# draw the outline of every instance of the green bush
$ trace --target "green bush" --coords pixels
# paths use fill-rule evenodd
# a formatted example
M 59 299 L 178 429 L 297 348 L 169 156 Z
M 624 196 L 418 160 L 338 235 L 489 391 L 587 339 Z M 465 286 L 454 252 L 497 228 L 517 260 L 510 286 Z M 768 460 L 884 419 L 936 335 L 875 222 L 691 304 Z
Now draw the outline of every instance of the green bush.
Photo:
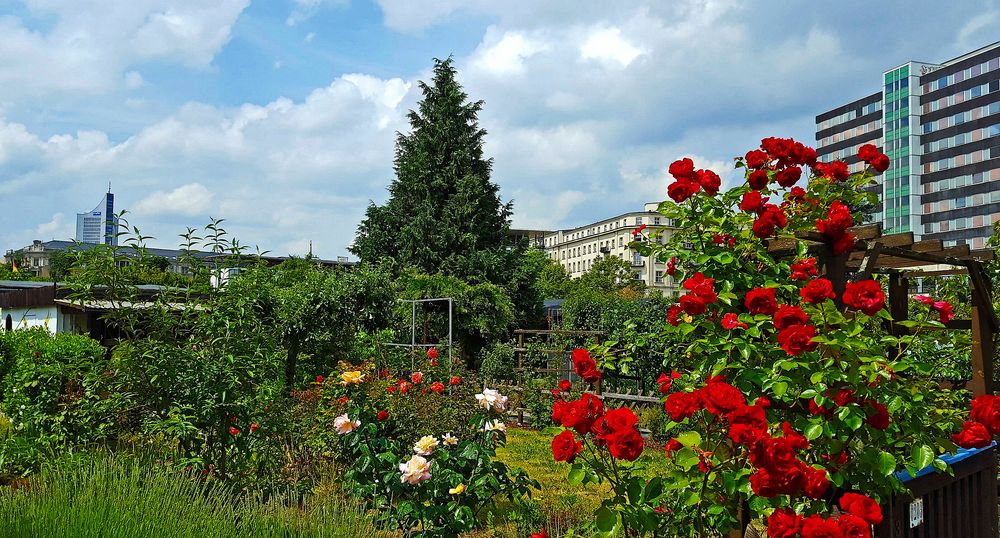
M 516 377 L 515 369 L 517 365 L 515 361 L 515 352 L 513 344 L 497 342 L 483 349 L 481 362 L 480 373 L 484 379 L 499 380 L 514 380 Z
M 95 341 L 87 336 L 70 334 L 51 335 L 43 329 L 11 331 L 0 336 L 6 355 L 3 362 L 10 367 L 2 382 L 3 399 L 0 409 L 12 421 L 11 435 L 6 438 L 0 452 L 9 472 L 24 472 L 36 465 L 42 452 L 68 446 L 81 445 L 105 440 L 115 434 L 120 413 L 126 398 L 113 387 L 114 375 L 104 349 Z
M 48 466 L 40 473 L 31 477 L 23 488 L 0 490 L 0 537 L 43 536 L 53 538 L 137 538 L 149 536 L 174 537 L 245 537 L 323 536 L 327 537 L 386 536 L 351 504 L 337 498 L 304 497 L 294 493 L 276 494 L 265 499 L 259 495 L 241 495 L 229 486 L 213 480 L 203 480 L 187 474 L 172 472 L 147 458 L 102 455 L 61 461 L 59 466 Z

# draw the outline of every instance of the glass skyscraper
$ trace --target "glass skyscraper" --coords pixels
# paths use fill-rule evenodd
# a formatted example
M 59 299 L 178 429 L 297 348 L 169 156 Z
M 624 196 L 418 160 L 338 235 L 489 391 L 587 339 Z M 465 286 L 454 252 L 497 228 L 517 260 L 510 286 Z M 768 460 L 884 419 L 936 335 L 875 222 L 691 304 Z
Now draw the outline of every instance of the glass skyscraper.
M 76 233 L 76 240 L 85 243 L 98 244 L 117 245 L 117 234 L 114 209 L 114 195 L 109 191 L 95 208 L 89 212 L 77 214 Z
M 973 249 L 984 248 L 986 240 L 992 233 L 991 225 L 1000 219 L 1000 41 L 940 64 L 933 64 L 910 61 L 883 72 L 880 91 L 816 116 L 817 153 L 820 161 L 845 160 L 854 172 L 864 166 L 857 158 L 858 147 L 869 142 L 879 147 L 890 157 L 891 167 L 879 177 L 874 188 L 880 201 L 872 220 L 883 223 L 885 233 L 913 232 L 916 239 L 941 239 L 946 247 L 967 243 Z

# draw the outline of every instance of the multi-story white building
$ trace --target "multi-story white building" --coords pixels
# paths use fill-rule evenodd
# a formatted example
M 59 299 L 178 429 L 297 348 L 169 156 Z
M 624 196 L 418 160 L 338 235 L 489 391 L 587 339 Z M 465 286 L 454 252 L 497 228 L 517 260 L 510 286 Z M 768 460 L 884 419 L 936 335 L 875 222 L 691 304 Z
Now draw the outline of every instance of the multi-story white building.
M 652 240 L 662 243 L 667 241 L 672 230 L 666 218 L 656 212 L 657 203 L 646 203 L 643 211 L 632 212 L 605 219 L 572 229 L 550 232 L 543 237 L 544 248 L 549 257 L 562 265 L 573 278 L 577 278 L 590 269 L 597 260 L 606 256 L 614 256 L 630 262 L 637 280 L 641 280 L 651 289 L 659 290 L 668 295 L 676 293 L 677 289 L 674 279 L 666 273 L 666 264 L 649 257 L 645 257 L 629 247 L 634 238 L 633 232 L 642 225 L 647 225 L 642 233 L 655 236 Z

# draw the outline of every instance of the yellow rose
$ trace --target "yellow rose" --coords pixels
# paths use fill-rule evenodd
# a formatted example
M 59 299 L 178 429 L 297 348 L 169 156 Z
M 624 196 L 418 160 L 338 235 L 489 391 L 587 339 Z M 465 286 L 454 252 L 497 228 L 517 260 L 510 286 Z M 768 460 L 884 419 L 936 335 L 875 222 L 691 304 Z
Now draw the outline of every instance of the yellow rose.
M 359 371 L 348 371 L 341 374 L 341 382 L 343 385 L 360 384 L 364 379 L 364 374 Z
M 463 482 L 463 484 L 456 485 L 453 489 L 452 487 L 449 491 L 450 494 L 459 494 L 463 493 L 466 489 L 466 487 Z

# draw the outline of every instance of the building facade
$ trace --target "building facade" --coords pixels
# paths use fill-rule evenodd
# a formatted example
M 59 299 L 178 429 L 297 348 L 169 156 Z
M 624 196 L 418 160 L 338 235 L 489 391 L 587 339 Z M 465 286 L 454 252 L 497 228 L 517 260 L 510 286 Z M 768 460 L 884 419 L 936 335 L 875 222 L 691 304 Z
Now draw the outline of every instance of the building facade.
M 1000 220 L 1000 41 L 939 64 L 910 61 L 883 72 L 880 91 L 823 113 L 816 117 L 817 154 L 820 161 L 845 160 L 853 172 L 864 166 L 857 158 L 858 147 L 867 143 L 874 144 L 890 157 L 891 167 L 879 177 L 873 189 L 879 196 L 879 203 L 871 220 L 882 223 L 885 233 L 913 232 L 916 239 L 941 239 L 946 247 L 967 243 L 972 249 L 982 249 L 992 232 L 992 224 Z
M 115 220 L 114 205 L 114 195 L 109 190 L 99 204 L 91 211 L 77 214 L 75 239 L 80 242 L 94 244 L 100 244 L 117 245 L 117 224 Z
M 590 269 L 595 261 L 606 256 L 615 256 L 630 263 L 636 279 L 644 282 L 648 288 L 661 291 L 668 295 L 676 294 L 677 286 L 672 277 L 666 274 L 666 264 L 652 258 L 643 256 L 629 247 L 634 238 L 633 231 L 645 224 L 644 234 L 651 234 L 652 240 L 661 243 L 667 242 L 672 231 L 667 219 L 656 211 L 657 203 L 646 203 L 643 211 L 627 213 L 575 228 L 551 232 L 543 237 L 544 249 L 551 259 L 562 265 L 573 278 L 577 278 Z

